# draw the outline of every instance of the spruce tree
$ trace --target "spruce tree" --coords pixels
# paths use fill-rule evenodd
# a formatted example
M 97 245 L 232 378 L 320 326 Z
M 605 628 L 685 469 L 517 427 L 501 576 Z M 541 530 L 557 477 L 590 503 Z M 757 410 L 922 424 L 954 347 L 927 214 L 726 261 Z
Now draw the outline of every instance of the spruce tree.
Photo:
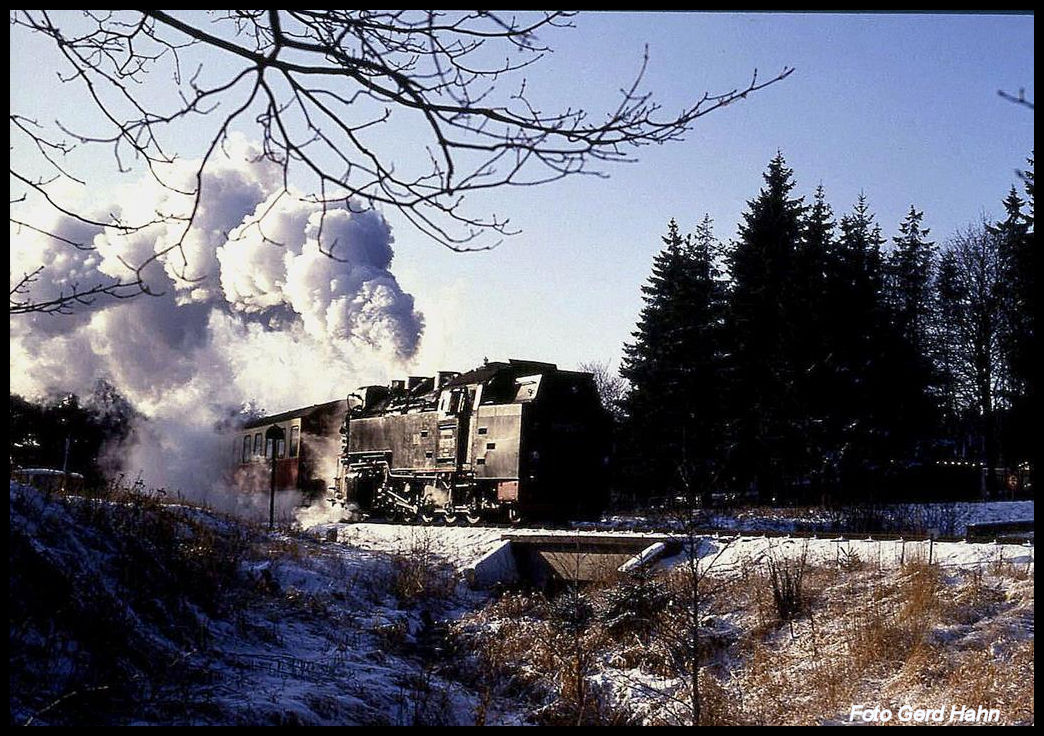
M 886 296 L 893 323 L 900 333 L 909 343 L 918 355 L 929 358 L 928 326 L 931 321 L 933 298 L 932 287 L 935 251 L 935 243 L 927 239 L 930 230 L 922 226 L 923 212 L 918 212 L 912 204 L 909 211 L 899 227 L 900 235 L 893 238 L 894 247 L 887 261 Z
M 798 253 L 796 286 L 801 307 L 796 316 L 797 392 L 805 414 L 804 431 L 807 449 L 807 474 L 813 499 L 823 501 L 837 491 L 837 464 L 841 446 L 839 439 L 842 427 L 837 415 L 842 390 L 837 369 L 837 337 L 839 300 L 844 291 L 839 282 L 838 249 L 835 220 L 822 185 L 818 185 L 807 213 Z
M 1022 316 L 1022 330 L 1013 346 L 1011 361 L 1012 372 L 1022 381 L 1023 391 L 1019 407 L 1020 424 L 1014 428 L 1028 444 L 1023 454 L 1037 474 L 1044 461 L 1042 454 L 1044 443 L 1034 439 L 1040 432 L 1036 425 L 1043 410 L 1040 401 L 1040 376 L 1042 372 L 1039 356 L 1044 352 L 1044 347 L 1041 343 L 1040 318 L 1040 294 L 1041 250 L 1035 236 L 1034 220 L 1035 214 L 1034 159 L 1032 155 L 1027 161 L 1028 168 L 1021 171 L 1020 176 L 1024 184 L 1027 200 L 1027 210 L 1025 214 L 1027 234 L 1016 260 L 1016 267 L 1019 271 L 1017 304 Z
M 1017 366 L 1021 358 L 1020 348 L 1029 342 L 1030 313 L 1027 306 L 1030 296 L 1027 282 L 1032 278 L 1032 273 L 1023 267 L 1026 260 L 1024 252 L 1029 242 L 1029 221 L 1023 210 L 1025 203 L 1013 186 L 1003 203 L 1006 215 L 1004 219 L 986 228 L 997 239 L 1001 286 L 999 296 L 1004 314 L 1002 341 L 1007 360 Z M 1025 377 L 1017 367 L 1011 378 L 1013 384 L 1006 387 L 1009 394 L 1018 395 L 1024 390 L 1022 382 Z
M 1013 185 L 1004 201 L 1005 218 L 987 227 L 988 231 L 997 241 L 1000 275 L 998 297 L 1001 310 L 1000 342 L 1005 368 L 999 397 L 1005 411 L 1001 423 L 1002 457 L 1010 467 L 1029 459 L 1035 439 L 1037 418 L 1029 402 L 1035 378 L 1032 369 L 1033 314 L 1032 309 L 1034 272 L 1031 267 L 1031 220 L 1024 210 L 1026 204 Z
M 864 194 L 860 194 L 853 210 L 842 217 L 838 254 L 838 293 L 834 294 L 835 320 L 831 330 L 837 355 L 840 389 L 837 410 L 842 428 L 842 448 L 839 459 L 841 484 L 852 501 L 869 501 L 891 456 L 893 433 L 897 428 L 895 410 L 898 402 L 896 376 L 893 360 L 898 345 L 890 328 L 883 297 L 883 257 L 881 251 L 884 239 Z
M 644 304 L 634 335 L 634 342 L 624 346 L 624 357 L 620 373 L 630 384 L 626 402 L 626 453 L 634 477 L 632 481 L 637 491 L 649 494 L 696 492 L 706 495 L 717 478 L 717 449 L 720 445 L 719 412 L 716 406 L 720 392 L 720 334 L 723 305 L 723 285 L 717 277 L 714 264 L 714 240 L 709 218 L 704 218 L 695 236 L 682 237 L 673 218 L 663 239 L 665 248 L 655 257 L 651 277 L 642 289 Z
M 939 438 L 942 409 L 939 401 L 932 329 L 935 318 L 935 300 L 933 283 L 936 266 L 936 245 L 927 238 L 931 230 L 923 226 L 923 214 L 912 205 L 899 227 L 899 235 L 893 238 L 894 247 L 886 262 L 885 297 L 891 334 L 886 336 L 895 344 L 886 357 L 886 368 L 892 372 L 886 379 L 895 387 L 888 390 L 895 410 L 891 419 L 898 424 L 891 432 L 894 440 L 891 449 L 893 462 L 906 465 L 934 459 L 933 447 Z
M 737 484 L 756 491 L 764 500 L 785 500 L 793 495 L 794 485 L 804 474 L 805 446 L 802 434 L 803 412 L 798 394 L 794 351 L 797 315 L 802 306 L 797 284 L 798 252 L 803 233 L 804 199 L 790 196 L 795 184 L 781 152 L 777 154 L 763 176 L 765 184 L 758 197 L 748 202 L 749 211 L 745 213 L 728 260 L 731 283 L 728 318 L 728 342 L 731 355 L 728 393 L 730 425 L 730 468 Z
M 936 318 L 930 331 L 933 352 L 938 402 L 941 412 L 942 433 L 950 444 L 949 456 L 962 457 L 966 454 L 960 440 L 963 411 L 969 400 L 965 389 L 966 381 L 966 362 L 957 325 L 963 311 L 964 290 L 960 280 L 956 254 L 949 248 L 942 252 L 934 282 L 935 313 Z

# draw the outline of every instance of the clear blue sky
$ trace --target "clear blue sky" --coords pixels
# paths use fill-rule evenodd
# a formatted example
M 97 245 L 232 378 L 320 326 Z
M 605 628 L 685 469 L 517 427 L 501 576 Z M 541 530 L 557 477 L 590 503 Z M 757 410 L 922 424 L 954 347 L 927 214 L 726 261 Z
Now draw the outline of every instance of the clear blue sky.
M 703 95 L 746 85 L 755 67 L 765 79 L 789 65 L 797 70 L 787 79 L 698 121 L 686 141 L 639 151 L 640 162 L 608 168 L 610 179 L 579 177 L 538 188 L 500 190 L 472 201 L 472 210 L 506 215 L 522 232 L 488 253 L 454 254 L 411 229 L 396 213 L 386 212 L 395 236 L 393 272 L 427 318 L 428 330 L 421 369 L 468 368 L 481 361 L 513 357 L 552 361 L 569 368 L 584 360 L 618 361 L 641 307 L 640 292 L 670 217 L 688 231 L 707 212 L 720 239 L 732 239 L 747 201 L 757 194 L 767 162 L 780 150 L 794 170 L 798 194 L 809 196 L 820 182 L 839 217 L 863 191 L 889 239 L 911 204 L 925 212 L 925 223 L 939 242 L 985 213 L 994 215 L 1033 148 L 1033 111 L 1000 99 L 996 91 L 1024 89 L 1033 100 L 1033 19 L 1032 15 L 880 14 L 584 13 L 574 19 L 574 29 L 547 29 L 540 38 L 556 52 L 528 73 L 529 91 L 549 109 L 582 106 L 594 112 L 613 108 L 620 88 L 630 84 L 648 44 L 650 59 L 644 85 L 670 114 Z M 23 83 L 47 64 L 45 56 L 18 43 L 12 47 L 12 104 L 33 97 L 43 111 L 61 103 L 45 90 Z

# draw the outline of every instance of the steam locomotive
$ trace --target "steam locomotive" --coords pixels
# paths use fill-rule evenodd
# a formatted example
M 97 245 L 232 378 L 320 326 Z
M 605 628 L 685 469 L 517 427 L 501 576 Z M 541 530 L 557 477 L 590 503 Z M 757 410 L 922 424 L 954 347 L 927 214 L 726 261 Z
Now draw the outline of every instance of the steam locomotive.
M 380 516 L 394 520 L 476 524 L 483 521 L 560 520 L 593 517 L 605 507 L 608 491 L 609 424 L 590 373 L 559 370 L 554 364 L 514 360 L 488 363 L 466 373 L 442 372 L 433 377 L 414 377 L 385 386 L 365 386 L 343 399 L 255 419 L 240 426 L 233 440 L 233 481 L 243 492 L 297 491 L 305 501 L 314 501 L 329 491 L 329 501 L 364 516 Z
M 559 370 L 554 364 L 514 360 L 488 363 L 465 373 L 441 372 L 433 377 L 414 377 L 385 386 L 366 386 L 348 396 L 347 411 L 341 430 L 342 448 L 330 502 L 396 520 L 475 524 L 485 521 L 519 522 L 522 518 L 556 520 L 591 517 L 603 510 L 607 499 L 608 421 L 590 373 Z

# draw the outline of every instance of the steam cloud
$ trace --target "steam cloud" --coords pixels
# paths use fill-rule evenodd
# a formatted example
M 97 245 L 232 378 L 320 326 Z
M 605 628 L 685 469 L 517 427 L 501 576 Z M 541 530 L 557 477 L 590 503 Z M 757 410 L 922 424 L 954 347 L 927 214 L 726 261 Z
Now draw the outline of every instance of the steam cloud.
M 182 247 L 162 256 L 144 272 L 151 289 L 163 295 L 121 300 L 102 297 L 70 316 L 31 314 L 11 318 L 11 391 L 35 397 L 52 390 L 86 393 L 100 376 L 108 379 L 151 420 L 125 465 L 152 484 L 205 493 L 227 464 L 231 443 L 210 429 L 234 407 L 252 399 L 270 413 L 339 398 L 363 382 L 383 382 L 416 354 L 424 327 L 423 318 L 391 272 L 393 239 L 389 225 L 379 213 L 354 203 L 322 213 L 321 206 L 281 192 L 281 170 L 258 160 L 256 148 L 241 139 L 231 140 L 225 157 L 213 163 L 203 175 L 201 204 Z M 32 286 L 34 298 L 44 299 L 77 284 L 84 286 L 129 274 L 124 263 L 139 263 L 179 239 L 184 223 L 171 220 L 129 235 L 58 216 L 47 222 L 38 216 L 29 220 L 68 240 L 93 244 L 94 250 L 77 250 L 55 238 L 12 226 L 10 285 L 42 264 L 46 269 Z M 116 206 L 101 207 L 99 220 L 113 212 L 126 221 L 149 220 L 157 213 L 185 212 L 185 197 L 150 182 L 119 193 Z M 194 167 L 188 162 L 173 164 L 165 179 L 181 191 L 194 189 Z

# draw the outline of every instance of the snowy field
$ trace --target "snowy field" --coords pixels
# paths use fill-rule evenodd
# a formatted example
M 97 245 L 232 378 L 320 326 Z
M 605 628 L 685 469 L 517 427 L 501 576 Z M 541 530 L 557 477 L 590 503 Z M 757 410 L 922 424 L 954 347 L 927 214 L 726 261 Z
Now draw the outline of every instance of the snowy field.
M 102 501 L 46 495 L 12 482 L 10 494 L 11 722 L 16 724 L 423 725 L 594 723 L 639 724 L 686 723 L 687 681 L 669 655 L 686 626 L 674 596 L 686 580 L 687 552 L 659 561 L 645 584 L 620 580 L 577 593 L 578 607 L 523 590 L 498 594 L 468 588 L 465 573 L 500 545 L 504 532 L 580 536 L 602 532 L 408 526 L 376 523 L 324 524 L 303 532 L 270 531 L 197 508 L 124 498 Z M 1034 550 L 1032 545 L 786 538 L 747 534 L 701 537 L 694 549 L 709 587 L 700 617 L 700 637 L 718 648 L 704 671 L 705 723 L 842 723 L 850 700 L 855 702 L 987 698 L 1005 708 L 1005 722 L 1033 722 L 1018 689 L 1033 691 L 1032 655 Z M 766 570 L 797 560 L 806 573 L 807 607 L 785 627 L 775 620 Z M 964 521 L 1032 518 L 1032 503 L 962 510 Z M 777 702 L 809 702 L 808 711 L 781 709 Z
M 91 509 L 80 499 L 63 500 L 10 484 L 12 566 L 35 571 L 31 580 L 12 571 L 11 594 L 17 597 L 48 596 L 47 585 L 62 590 L 71 615 L 54 618 L 33 600 L 11 601 L 11 722 L 21 724 L 98 723 L 97 697 L 111 691 L 120 695 L 102 707 L 115 723 L 164 724 L 334 725 L 357 724 L 389 725 L 474 723 L 479 696 L 455 683 L 452 687 L 432 671 L 430 650 L 444 621 L 483 604 L 485 595 L 473 593 L 438 558 L 416 559 L 422 550 L 405 548 L 427 577 L 410 581 L 408 559 L 297 535 L 270 533 L 187 507 L 131 509 L 119 504 Z M 188 542 L 213 535 L 237 537 L 236 563 L 224 590 L 209 612 L 195 590 L 202 568 L 170 602 L 141 601 L 131 585 L 146 586 L 125 568 L 138 563 L 137 554 L 157 554 L 148 543 L 141 549 L 115 537 L 113 521 L 128 512 L 143 517 L 127 523 L 152 525 L 151 515 L 171 516 L 175 531 Z M 518 718 L 490 703 L 483 709 L 488 723 L 509 723 Z M 97 620 L 103 613 L 112 617 L 112 632 Z

